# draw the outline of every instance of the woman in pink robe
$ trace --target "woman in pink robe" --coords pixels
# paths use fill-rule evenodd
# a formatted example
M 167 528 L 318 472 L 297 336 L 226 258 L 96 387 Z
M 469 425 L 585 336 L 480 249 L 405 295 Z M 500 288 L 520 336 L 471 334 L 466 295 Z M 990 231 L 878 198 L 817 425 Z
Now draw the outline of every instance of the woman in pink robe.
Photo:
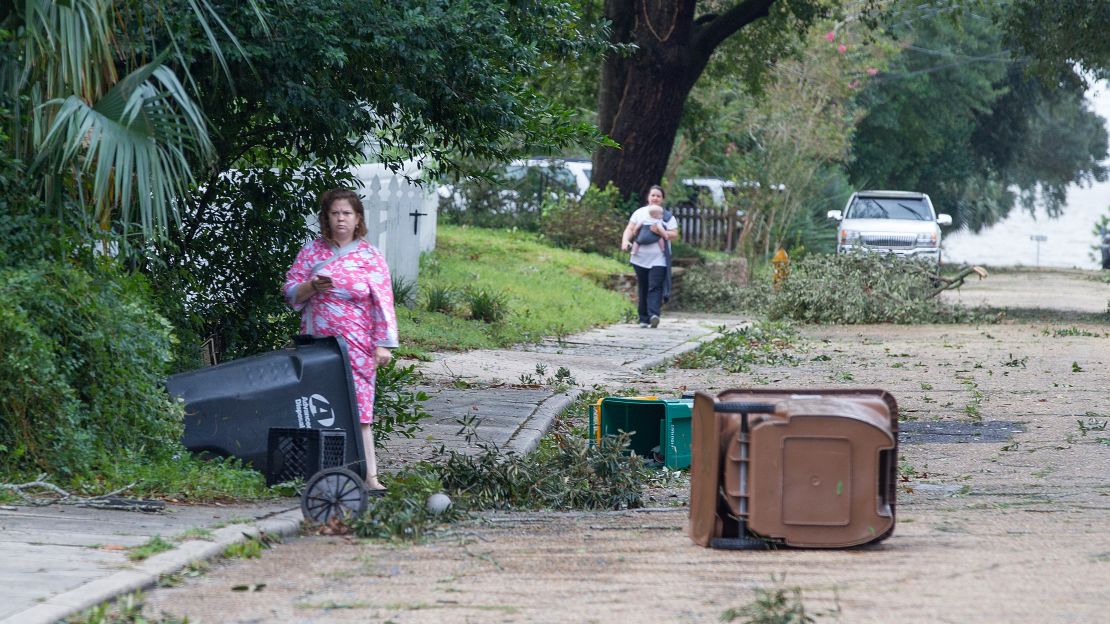
M 376 368 L 392 360 L 391 348 L 399 347 L 390 272 L 383 256 L 378 249 L 363 239 L 366 233 L 363 204 L 357 194 L 346 189 L 335 189 L 322 194 L 320 221 L 321 237 L 303 246 L 286 276 L 284 291 L 287 302 L 302 315 L 300 332 L 316 336 L 342 336 L 346 342 L 354 381 L 367 465 L 366 482 L 371 491 L 384 489 L 378 479 L 372 432 Z

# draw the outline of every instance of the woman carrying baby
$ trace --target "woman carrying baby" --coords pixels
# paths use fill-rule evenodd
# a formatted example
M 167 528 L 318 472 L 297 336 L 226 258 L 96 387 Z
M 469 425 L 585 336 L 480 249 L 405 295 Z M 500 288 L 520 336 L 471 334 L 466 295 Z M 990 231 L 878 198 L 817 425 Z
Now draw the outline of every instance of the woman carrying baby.
M 646 205 L 634 211 L 622 235 L 621 250 L 631 251 L 630 261 L 636 273 L 638 290 L 638 313 L 640 326 L 655 328 L 659 324 L 662 305 L 670 299 L 670 242 L 678 238 L 678 223 L 674 216 L 663 208 L 664 192 L 660 185 L 650 187 Z

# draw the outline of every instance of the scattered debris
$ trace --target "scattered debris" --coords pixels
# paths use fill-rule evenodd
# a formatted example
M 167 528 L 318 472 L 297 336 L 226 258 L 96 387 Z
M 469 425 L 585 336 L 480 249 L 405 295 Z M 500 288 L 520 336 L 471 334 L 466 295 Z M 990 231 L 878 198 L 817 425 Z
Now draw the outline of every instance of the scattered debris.
M 103 495 L 94 497 L 85 497 L 77 496 L 45 480 L 46 474 L 41 474 L 35 480 L 20 484 L 0 483 L 0 488 L 14 493 L 30 506 L 46 506 L 54 504 L 65 505 L 73 505 L 92 508 L 155 513 L 163 511 L 165 507 L 165 502 L 155 500 L 135 499 L 117 496 L 137 485 L 133 483 Z M 27 493 L 45 489 L 46 494 L 34 495 Z

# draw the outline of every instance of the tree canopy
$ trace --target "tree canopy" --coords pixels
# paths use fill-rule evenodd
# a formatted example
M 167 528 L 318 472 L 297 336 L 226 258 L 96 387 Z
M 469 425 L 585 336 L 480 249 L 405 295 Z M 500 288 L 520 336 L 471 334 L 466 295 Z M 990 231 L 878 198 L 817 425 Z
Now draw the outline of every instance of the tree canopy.
M 473 156 L 501 160 L 530 149 L 556 149 L 573 144 L 588 150 L 601 137 L 592 125 L 572 120 L 568 112 L 536 91 L 529 80 L 549 61 L 600 50 L 605 44 L 601 25 L 583 30 L 573 6 L 539 0 L 484 2 L 315 0 L 311 2 L 203 0 L 83 0 L 72 2 L 31 0 L 10 4 L 0 23 L 5 60 L 0 69 L 0 96 L 8 111 L 9 153 L 24 160 L 41 182 L 42 197 L 56 208 L 69 198 L 81 206 L 68 212 L 73 221 L 105 229 L 140 224 L 145 237 L 165 230 L 174 217 L 175 201 L 214 173 L 242 164 L 370 157 L 396 167 L 411 158 L 433 173 L 457 167 L 458 159 Z
M 32 187 L 47 208 L 86 230 L 138 222 L 146 234 L 165 230 L 171 218 L 173 202 L 190 187 L 194 165 L 207 163 L 213 153 L 203 113 L 173 66 L 183 60 L 180 50 L 171 45 L 153 45 L 139 55 L 134 47 L 144 37 L 160 34 L 169 37 L 172 31 L 166 15 L 154 11 L 133 40 L 118 27 L 133 11 L 143 8 L 142 0 L 81 0 L 77 1 L 27 0 L 7 4 L 0 20 L 0 104 L 10 140 L 3 145 L 8 155 L 23 162 Z M 196 0 L 184 19 L 208 34 L 209 44 L 216 44 L 212 34 L 214 18 L 207 0 Z M 220 59 L 220 47 L 212 45 Z
M 704 72 L 715 52 L 740 31 L 750 35 L 741 50 L 752 54 L 739 56 L 756 62 L 743 64 L 740 69 L 750 75 L 761 75 L 760 69 L 801 35 L 812 21 L 840 3 L 820 0 L 764 0 L 720 1 L 672 0 L 668 2 L 648 2 L 644 0 L 604 0 L 603 17 L 611 22 L 611 42 L 616 46 L 632 47 L 631 53 L 608 53 L 601 67 L 597 109 L 599 129 L 618 143 L 619 147 L 600 146 L 593 155 L 595 182 L 601 187 L 611 182 L 626 194 L 641 195 L 663 176 L 689 93 Z
M 1107 156 L 1107 135 L 1102 120 L 1085 105 L 1082 86 L 1073 80 L 1051 88 L 1029 75 L 1022 59 L 1009 52 L 1007 35 L 987 16 L 964 16 L 959 22 L 911 7 L 894 15 L 892 34 L 903 43 L 902 52 L 892 61 L 889 71 L 882 74 L 860 95 L 867 113 L 856 133 L 850 174 L 856 186 L 920 190 L 929 193 L 940 211 L 952 213 L 956 223 L 977 230 L 1004 217 L 1019 198 L 1027 210 L 1041 204 L 1049 215 L 1057 213 L 1065 202 L 1067 185 L 1106 179 L 1106 170 L 1099 162 Z M 1020 189 L 1016 198 L 1010 190 L 1014 185 Z
M 1110 4 L 1102 0 L 1055 0 L 1048 2 L 1037 0 L 1012 0 L 1006 12 L 1000 14 L 998 19 L 1009 39 L 1021 51 L 1021 55 L 1031 60 L 1033 70 L 1050 82 L 1086 82 L 1083 75 L 1075 72 L 1076 68 L 1097 79 L 1110 78 L 1110 39 L 1106 35 L 1110 22 Z

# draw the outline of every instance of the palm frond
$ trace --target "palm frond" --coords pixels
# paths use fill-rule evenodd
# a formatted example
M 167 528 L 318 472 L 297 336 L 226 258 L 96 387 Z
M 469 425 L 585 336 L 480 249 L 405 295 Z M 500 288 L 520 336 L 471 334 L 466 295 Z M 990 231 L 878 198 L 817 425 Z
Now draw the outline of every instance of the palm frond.
M 143 235 L 152 236 L 168 227 L 171 218 L 177 218 L 174 202 L 193 182 L 190 157 L 203 162 L 209 159 L 213 149 L 207 133 L 202 112 L 189 97 L 175 74 L 158 61 L 144 66 L 126 76 L 94 103 L 89 103 L 76 96 L 52 100 L 46 104 L 58 108 L 34 165 L 55 176 L 76 171 L 78 186 L 87 187 L 86 173 L 92 172 L 90 200 L 95 207 L 98 221 L 105 225 L 116 212 L 124 227 L 133 222 L 132 207 L 136 204 Z
M 136 0 L 14 0 L 3 22 L 13 37 L 0 48 L 0 87 L 14 108 L 9 118 L 11 140 L 5 146 L 9 152 L 32 163 L 30 173 L 39 175 L 47 205 L 62 212 L 66 204 L 92 207 L 72 216 L 77 224 L 99 223 L 103 229 L 117 216 L 124 225 L 139 221 L 146 237 L 164 235 L 170 219 L 177 216 L 173 203 L 194 182 L 190 166 L 209 161 L 213 150 L 201 108 L 190 96 L 197 90 L 186 89 L 169 65 L 188 75 L 188 64 L 173 32 L 172 22 L 159 4 Z M 233 32 L 225 24 L 210 0 L 184 0 L 211 45 L 214 55 L 230 82 L 231 76 L 220 45 L 221 39 L 246 56 Z M 142 54 L 128 56 L 126 42 L 145 35 L 123 31 L 132 12 L 152 10 L 150 26 L 169 35 L 170 44 L 154 52 L 157 60 L 130 71 L 142 60 Z M 264 31 L 269 32 L 258 0 L 247 0 Z
M 87 96 L 102 92 L 105 85 L 115 82 L 116 76 L 111 52 L 113 39 L 109 19 L 111 0 L 72 0 L 68 2 L 56 2 L 48 0 L 26 0 L 23 4 L 24 36 L 24 66 L 20 83 L 25 84 L 30 80 L 43 83 L 47 93 L 55 94 L 66 91 Z

